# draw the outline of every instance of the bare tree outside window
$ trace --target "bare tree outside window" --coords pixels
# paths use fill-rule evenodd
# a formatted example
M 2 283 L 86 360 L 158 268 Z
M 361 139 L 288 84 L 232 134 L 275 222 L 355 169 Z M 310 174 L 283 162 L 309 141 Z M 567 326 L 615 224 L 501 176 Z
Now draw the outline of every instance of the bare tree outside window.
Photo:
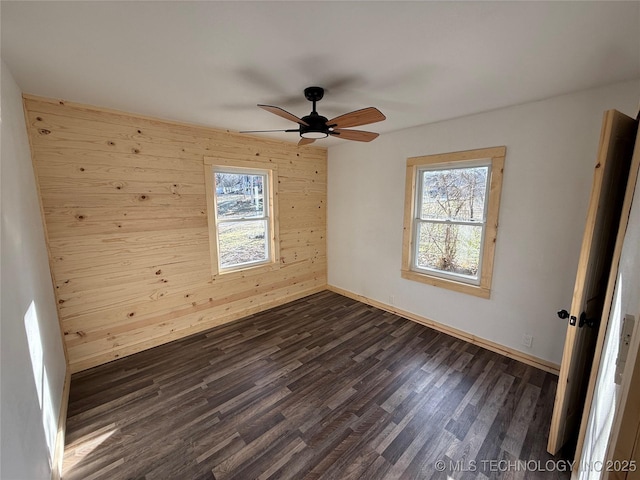
M 421 194 L 418 199 L 417 211 L 418 215 L 416 227 L 416 267 L 477 278 L 480 266 L 483 229 L 485 218 L 485 202 L 489 170 L 488 166 L 466 168 L 426 169 L 419 172 Z

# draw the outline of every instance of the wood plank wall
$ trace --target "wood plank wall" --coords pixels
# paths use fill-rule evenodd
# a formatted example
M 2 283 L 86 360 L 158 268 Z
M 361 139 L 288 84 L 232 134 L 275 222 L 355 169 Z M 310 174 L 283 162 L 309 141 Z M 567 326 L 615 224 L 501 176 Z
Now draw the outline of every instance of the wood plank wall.
M 42 207 L 59 316 L 63 328 L 72 373 L 93 367 L 318 291 L 326 287 L 326 209 L 327 149 L 252 137 L 231 132 L 164 121 L 94 107 L 25 95 L 24 102 L 32 153 Z M 279 179 L 278 190 L 281 260 L 279 270 L 258 274 L 248 273 L 239 278 L 212 281 L 211 273 L 203 160 L 205 156 L 277 163 Z

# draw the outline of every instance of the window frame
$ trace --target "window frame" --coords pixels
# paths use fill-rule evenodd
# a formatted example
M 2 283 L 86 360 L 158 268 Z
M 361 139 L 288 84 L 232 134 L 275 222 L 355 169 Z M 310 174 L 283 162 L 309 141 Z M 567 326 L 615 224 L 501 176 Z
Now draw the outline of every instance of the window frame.
M 506 146 L 407 158 L 406 173 L 403 240 L 401 276 L 404 278 L 485 298 L 490 298 L 495 248 L 498 226 L 498 217 L 506 148 Z M 421 219 L 419 208 L 422 204 L 422 172 L 446 169 L 472 168 L 480 166 L 489 166 L 485 193 L 483 230 L 481 236 L 478 280 L 470 279 L 466 281 L 463 275 L 448 273 L 417 266 L 418 228 L 421 223 L 462 224 L 480 226 L 480 222 L 428 220 Z
M 212 274 L 212 279 L 231 278 L 243 276 L 248 272 L 260 272 L 278 269 L 280 262 L 277 199 L 277 165 L 267 164 L 262 162 L 205 157 L 204 162 L 209 240 Z M 257 175 L 263 175 L 266 181 L 263 185 L 263 194 L 264 216 L 244 219 L 226 220 L 218 220 L 217 207 L 215 173 L 223 173 Z M 220 264 L 218 224 L 250 221 L 267 220 L 266 248 L 268 253 L 268 259 L 236 265 L 231 267 L 222 267 Z

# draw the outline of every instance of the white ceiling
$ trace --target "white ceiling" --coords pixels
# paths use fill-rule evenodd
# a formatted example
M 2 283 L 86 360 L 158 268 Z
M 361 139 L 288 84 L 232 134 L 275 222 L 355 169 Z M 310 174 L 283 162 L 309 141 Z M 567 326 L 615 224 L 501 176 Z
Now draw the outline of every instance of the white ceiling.
M 175 120 L 234 130 L 291 128 L 295 125 L 255 107 L 257 103 L 275 104 L 299 116 L 308 115 L 311 105 L 301 93 L 306 86 L 319 85 L 328 89 L 318 107 L 318 112 L 330 118 L 363 107 L 376 106 L 386 114 L 388 120 L 365 128 L 381 133 L 535 100 L 610 83 L 640 78 L 640 2 L 339 2 L 239 2 L 5 2 L 1 2 L 1 55 L 24 92 Z M 295 134 L 269 134 L 273 137 L 296 141 Z M 327 139 L 317 143 L 331 145 L 345 140 Z

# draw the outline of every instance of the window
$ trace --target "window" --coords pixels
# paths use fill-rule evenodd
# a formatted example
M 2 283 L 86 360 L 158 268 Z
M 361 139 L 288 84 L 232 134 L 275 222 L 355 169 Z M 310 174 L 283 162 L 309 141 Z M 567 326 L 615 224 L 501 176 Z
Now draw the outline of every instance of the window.
M 485 149 L 411 158 L 407 159 L 407 181 L 406 185 L 402 277 L 487 298 L 490 292 L 497 227 L 499 201 L 506 147 Z
M 205 165 L 212 268 L 214 276 L 259 267 L 274 268 L 279 261 L 277 235 L 277 224 L 274 220 L 276 209 L 274 189 L 278 182 L 274 182 L 275 167 L 258 162 L 234 161 L 211 158 L 205 158 Z

